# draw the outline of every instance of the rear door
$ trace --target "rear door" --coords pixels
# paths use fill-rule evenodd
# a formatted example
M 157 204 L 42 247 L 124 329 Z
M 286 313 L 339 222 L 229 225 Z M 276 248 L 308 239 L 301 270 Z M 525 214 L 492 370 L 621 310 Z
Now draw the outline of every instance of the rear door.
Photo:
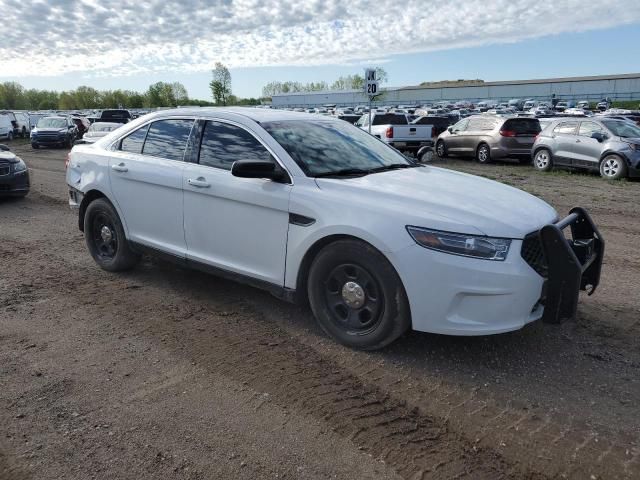
M 186 246 L 184 234 L 182 177 L 185 164 L 184 155 L 191 132 L 195 120 L 186 118 L 174 118 L 154 121 L 134 131 L 119 142 L 118 149 L 111 154 L 109 162 L 110 183 L 114 198 L 127 226 L 129 240 L 181 257 L 186 256 Z
M 599 166 L 600 157 L 602 150 L 602 143 L 590 136 L 594 133 L 606 134 L 605 130 L 597 123 L 592 121 L 582 121 L 580 123 L 574 146 L 575 156 L 574 164 L 577 166 L 582 166 L 596 170 Z
M 577 157 L 575 149 L 577 137 L 578 121 L 568 121 L 558 123 L 552 130 L 551 135 L 554 145 L 554 151 L 552 152 L 554 157 L 554 163 L 568 165 L 573 165 Z
M 289 222 L 289 197 L 292 185 L 259 178 L 238 178 L 231 174 L 232 163 L 239 160 L 275 160 L 272 154 L 255 135 L 239 124 L 223 120 L 208 120 L 199 122 L 203 129 L 197 163 L 187 163 L 183 177 L 184 199 L 184 224 L 188 259 L 281 286 L 284 282 L 286 247 Z

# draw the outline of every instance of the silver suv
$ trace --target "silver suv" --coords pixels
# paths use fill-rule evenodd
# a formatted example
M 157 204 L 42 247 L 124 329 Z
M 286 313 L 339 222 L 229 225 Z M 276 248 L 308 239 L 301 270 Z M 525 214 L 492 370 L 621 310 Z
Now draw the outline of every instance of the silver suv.
M 599 171 L 602 177 L 609 179 L 617 179 L 627 177 L 640 177 L 640 128 L 630 121 L 624 120 L 592 117 L 588 119 L 574 119 L 564 118 L 555 120 L 548 124 L 536 139 L 532 150 L 533 164 L 538 171 L 547 171 L 554 167 L 563 167 L 578 168 Z
M 489 163 L 492 159 L 511 157 L 518 157 L 521 163 L 529 163 L 531 159 L 531 149 L 537 136 L 541 130 L 539 121 L 534 118 L 524 118 L 520 117 L 487 115 L 485 114 L 468 117 L 458 122 L 439 135 L 436 144 L 436 154 L 441 158 L 450 154 L 475 157 L 479 163 Z

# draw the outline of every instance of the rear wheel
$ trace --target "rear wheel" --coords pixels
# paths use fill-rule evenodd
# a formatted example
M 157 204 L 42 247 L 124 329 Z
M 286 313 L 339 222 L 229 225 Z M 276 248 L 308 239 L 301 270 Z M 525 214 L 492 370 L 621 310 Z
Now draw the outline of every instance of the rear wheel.
M 491 153 L 490 149 L 488 145 L 483 143 L 478 146 L 476 153 L 476 160 L 480 163 L 484 164 L 492 162 L 491 161 Z
M 108 271 L 121 271 L 133 268 L 141 257 L 132 251 L 125 236 L 122 224 L 117 213 L 111 203 L 102 197 L 90 203 L 86 210 L 84 220 L 84 233 L 87 246 L 93 258 L 100 267 Z
M 600 165 L 600 173 L 602 177 L 611 180 L 615 180 L 627 177 L 627 167 L 625 161 L 620 157 L 616 155 L 609 155 L 603 159 Z
M 542 148 L 535 153 L 534 158 L 533 164 L 535 169 L 539 171 L 546 172 L 552 169 L 553 165 L 550 151 L 544 148 Z
M 340 240 L 327 246 L 316 256 L 309 271 L 308 292 L 310 304 L 315 317 L 323 330 L 330 336 L 339 342 L 353 348 L 368 350 L 382 348 L 395 340 L 410 327 L 410 315 L 408 301 L 400 279 L 392 266 L 384 256 L 370 245 L 356 240 Z

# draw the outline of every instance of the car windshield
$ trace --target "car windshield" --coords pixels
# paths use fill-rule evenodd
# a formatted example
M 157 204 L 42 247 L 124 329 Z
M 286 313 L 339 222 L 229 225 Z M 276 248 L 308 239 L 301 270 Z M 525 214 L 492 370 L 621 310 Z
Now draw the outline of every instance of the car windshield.
M 614 135 L 625 138 L 640 138 L 640 128 L 627 121 L 612 120 L 608 121 L 604 121 L 602 122 Z
M 45 117 L 40 119 L 37 124 L 37 128 L 66 128 L 66 122 L 64 119 L 60 118 Z
M 381 170 L 390 168 L 400 168 L 414 166 L 404 156 L 375 137 L 345 122 L 307 121 L 285 121 L 267 122 L 262 125 L 287 152 L 308 176 L 319 176 L 343 173 L 364 174 L 369 173 L 373 170 Z
M 392 114 L 377 114 L 374 118 L 372 124 L 375 125 L 385 125 L 389 124 L 394 125 L 405 125 L 408 123 L 406 117 L 401 114 L 390 113 Z

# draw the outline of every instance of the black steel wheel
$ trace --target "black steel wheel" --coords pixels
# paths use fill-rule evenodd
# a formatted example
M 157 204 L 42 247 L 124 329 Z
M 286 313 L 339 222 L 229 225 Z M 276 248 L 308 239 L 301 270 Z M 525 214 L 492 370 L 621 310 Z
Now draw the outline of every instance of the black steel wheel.
M 107 199 L 99 198 L 90 203 L 86 209 L 84 220 L 84 230 L 86 244 L 93 258 L 100 267 L 109 271 L 119 271 L 131 269 L 138 261 L 140 256 L 131 249 L 125 236 L 122 224 L 115 209 Z
M 339 342 L 353 348 L 369 350 L 381 348 L 392 342 L 404 333 L 410 327 L 410 315 L 408 301 L 401 281 L 393 267 L 383 255 L 369 244 L 356 240 L 339 240 L 324 247 L 315 258 L 309 271 L 308 284 L 309 301 L 313 312 L 321 328 L 330 336 Z

